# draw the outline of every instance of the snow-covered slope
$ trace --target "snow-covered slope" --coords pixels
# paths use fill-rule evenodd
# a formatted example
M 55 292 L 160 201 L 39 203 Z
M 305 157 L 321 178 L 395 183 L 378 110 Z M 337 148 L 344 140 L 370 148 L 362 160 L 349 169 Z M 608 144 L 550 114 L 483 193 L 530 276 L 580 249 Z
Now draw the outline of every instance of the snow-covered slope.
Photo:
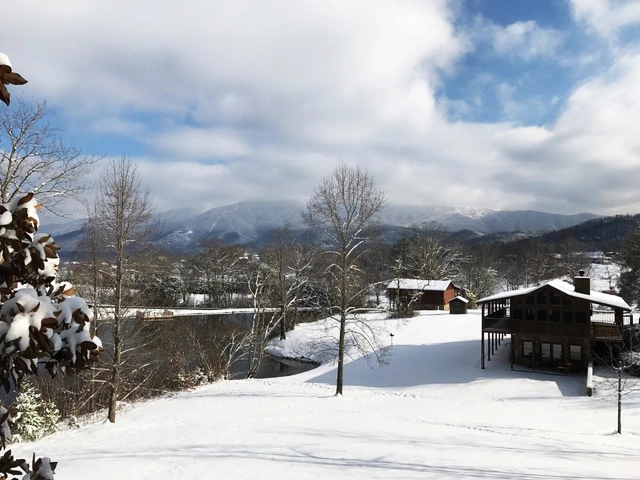
M 356 356 L 345 365 L 345 397 L 333 397 L 336 366 L 330 363 L 296 376 L 262 380 L 221 382 L 189 392 L 145 403 L 122 413 L 115 424 L 101 422 L 56 434 L 33 444 L 12 445 L 13 454 L 30 457 L 32 451 L 59 461 L 58 476 L 67 480 L 100 480 L 182 478 L 272 479 L 276 478 L 397 479 L 487 478 L 636 479 L 640 460 L 640 391 L 624 399 L 623 435 L 616 435 L 616 404 L 601 382 L 595 397 L 584 397 L 585 377 L 580 375 L 555 375 L 509 370 L 509 343 L 503 343 L 485 370 L 480 370 L 480 313 L 456 316 L 434 312 L 402 321 L 376 321 L 385 334 L 394 333 L 394 344 L 384 367 Z M 334 331 L 319 324 L 301 324 L 278 349 L 301 351 L 311 341 Z

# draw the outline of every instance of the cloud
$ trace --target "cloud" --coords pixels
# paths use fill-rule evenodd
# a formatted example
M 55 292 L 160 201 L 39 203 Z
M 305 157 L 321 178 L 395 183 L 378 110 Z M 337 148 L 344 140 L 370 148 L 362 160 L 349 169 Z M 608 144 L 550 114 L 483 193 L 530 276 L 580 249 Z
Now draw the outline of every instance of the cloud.
M 514 22 L 505 26 L 496 23 L 479 15 L 466 29 L 468 35 L 476 45 L 476 48 L 481 48 L 483 44 L 488 44 L 496 55 L 527 61 L 539 58 L 553 58 L 558 56 L 558 51 L 562 46 L 566 36 L 560 31 L 553 28 L 542 27 L 532 20 Z
M 611 42 L 615 43 L 619 34 L 623 29 L 640 23 L 640 4 L 635 0 L 571 0 L 572 13 L 576 21 L 583 23 L 592 31 Z
M 171 156 L 176 157 L 180 156 L 194 160 L 232 159 L 249 155 L 252 150 L 249 144 L 244 140 L 239 132 L 223 128 L 204 128 L 180 127 L 151 138 L 149 142 L 154 151 L 161 152 L 163 156 Z
M 71 0 L 53 8 L 32 0 L 8 3 L 3 14 L 14 20 L 5 27 L 3 50 L 9 53 L 17 69 L 29 79 L 29 94 L 42 96 L 65 117 L 108 139 L 113 132 L 149 149 L 136 158 L 159 211 L 185 206 L 203 209 L 248 199 L 288 198 L 305 201 L 318 181 L 339 163 L 359 164 L 371 172 L 393 203 L 489 206 L 495 208 L 531 208 L 570 213 L 585 211 L 616 213 L 640 210 L 640 199 L 632 182 L 640 148 L 633 128 L 640 113 L 640 62 L 632 50 L 614 53 L 600 71 L 581 78 L 563 99 L 524 92 L 518 83 L 519 70 L 512 73 L 513 82 L 494 74 L 488 64 L 501 61 L 500 69 L 544 59 L 549 65 L 559 62 L 566 34 L 525 19 L 501 28 L 489 19 L 476 34 L 458 25 L 455 11 L 447 1 L 373 0 L 366 3 L 337 1 L 256 1 L 117 2 L 93 1 L 90 6 Z M 474 67 L 473 80 L 461 86 L 463 100 L 447 99 L 445 86 L 459 70 Z M 448 113 L 454 109 L 462 119 L 474 103 L 497 113 L 491 120 L 461 121 Z M 528 122 L 531 112 L 542 111 L 551 103 L 563 106 L 557 117 L 539 127 Z M 480 42 L 491 49 L 492 61 L 481 65 Z M 475 95 L 482 90 L 493 92 L 491 96 Z
M 491 27 L 494 48 L 497 53 L 503 55 L 508 55 L 522 58 L 526 60 L 536 57 L 543 57 L 554 56 L 562 42 L 562 34 L 554 29 L 540 27 L 533 21 L 521 21 L 513 23 L 503 28 L 493 25 Z

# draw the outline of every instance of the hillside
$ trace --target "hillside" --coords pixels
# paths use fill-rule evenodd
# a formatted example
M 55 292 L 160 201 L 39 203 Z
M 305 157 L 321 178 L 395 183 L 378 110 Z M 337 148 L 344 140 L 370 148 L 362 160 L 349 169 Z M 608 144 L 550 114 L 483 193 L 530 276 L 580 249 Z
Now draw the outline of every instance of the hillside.
M 15 454 L 30 457 L 32 450 L 60 461 L 57 471 L 60 478 L 102 480 L 176 478 L 274 479 L 286 475 L 299 479 L 335 478 L 348 479 L 536 478 L 635 479 L 640 461 L 640 391 L 624 400 L 624 435 L 615 435 L 617 407 L 601 382 L 596 397 L 584 397 L 585 377 L 580 375 L 553 375 L 510 370 L 507 358 L 508 344 L 503 345 L 484 371 L 479 368 L 479 312 L 457 316 L 435 312 L 409 319 L 374 322 L 381 335 L 395 334 L 386 365 L 380 366 L 366 358 L 353 357 L 345 366 L 345 397 L 334 398 L 335 365 L 330 363 L 293 377 L 245 381 L 225 381 L 125 409 L 115 424 L 99 422 L 53 435 L 36 443 L 11 446 Z M 309 351 L 309 340 L 328 333 L 322 323 L 300 325 L 284 344 L 274 345 L 275 350 L 293 352 Z

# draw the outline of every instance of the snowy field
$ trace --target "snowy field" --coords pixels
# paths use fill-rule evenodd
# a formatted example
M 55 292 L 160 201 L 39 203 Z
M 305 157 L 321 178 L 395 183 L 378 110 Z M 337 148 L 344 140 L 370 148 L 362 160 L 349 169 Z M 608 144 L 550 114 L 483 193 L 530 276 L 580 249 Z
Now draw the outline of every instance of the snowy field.
M 59 433 L 35 443 L 12 446 L 15 453 L 30 457 L 32 451 L 59 461 L 57 478 L 72 479 L 273 479 L 285 477 L 296 479 L 416 479 L 433 478 L 534 479 L 631 479 L 640 477 L 640 391 L 625 400 L 622 435 L 617 435 L 615 401 L 600 385 L 594 398 L 584 396 L 586 377 L 511 371 L 507 359 L 508 345 L 504 343 L 485 371 L 480 369 L 480 318 L 478 311 L 461 317 L 435 312 L 403 321 L 378 321 L 384 339 L 393 331 L 393 346 L 386 366 L 373 366 L 363 358 L 350 360 L 345 369 L 345 396 L 334 397 L 335 365 L 328 364 L 296 376 L 262 380 L 225 381 L 137 406 L 121 413 L 116 424 L 98 423 Z M 300 326 L 278 350 L 302 356 L 309 341 L 326 333 L 319 323 Z M 318 349 L 305 352 L 317 356 Z

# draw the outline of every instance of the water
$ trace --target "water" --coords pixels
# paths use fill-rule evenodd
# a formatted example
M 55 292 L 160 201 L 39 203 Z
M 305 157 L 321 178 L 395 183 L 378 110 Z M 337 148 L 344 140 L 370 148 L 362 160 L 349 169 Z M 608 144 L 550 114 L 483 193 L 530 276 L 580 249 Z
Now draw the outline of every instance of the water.
M 168 321 L 179 322 L 188 322 L 199 335 L 203 335 L 207 338 L 215 338 L 217 333 L 235 331 L 246 333 L 250 328 L 253 318 L 253 312 L 236 312 L 234 313 L 177 317 Z M 286 359 L 280 359 L 265 354 L 256 378 L 271 378 L 292 375 L 316 368 L 316 364 Z M 230 372 L 230 378 L 245 378 L 248 370 L 246 360 L 239 360 L 232 365 Z M 298 314 L 302 321 L 307 321 L 312 318 L 309 314 Z

